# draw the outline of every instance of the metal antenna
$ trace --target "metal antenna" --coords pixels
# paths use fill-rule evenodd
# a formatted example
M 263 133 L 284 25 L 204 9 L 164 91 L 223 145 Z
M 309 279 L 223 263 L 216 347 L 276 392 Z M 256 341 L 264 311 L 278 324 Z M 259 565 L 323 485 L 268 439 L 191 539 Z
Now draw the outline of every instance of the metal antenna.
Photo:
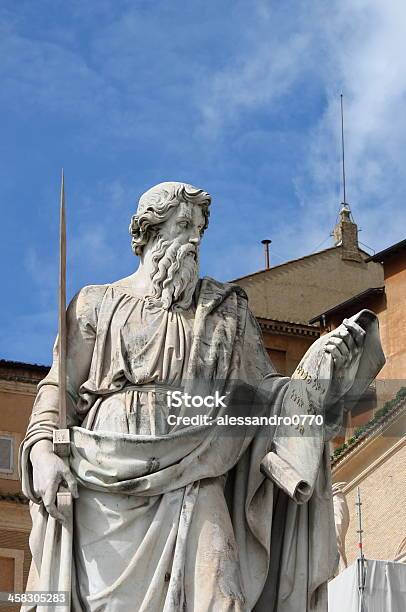
M 343 94 L 340 95 L 341 107 L 341 130 L 342 152 L 342 169 L 343 191 L 343 204 L 346 204 L 346 187 L 345 164 L 345 154 L 344 131 L 344 123 L 343 100 Z
M 260 242 L 264 245 L 265 259 L 265 268 L 267 271 L 270 267 L 269 249 L 269 245 L 270 245 L 272 241 L 269 239 L 265 239 Z
M 359 595 L 359 612 L 363 612 L 364 608 L 364 602 L 365 580 L 366 577 L 365 572 L 365 558 L 363 552 L 363 540 L 362 536 L 363 532 L 362 525 L 362 513 L 361 506 L 362 506 L 360 489 L 361 488 L 357 487 L 357 497 L 356 506 L 358 521 L 358 528 L 357 532 L 358 536 L 358 546 L 359 552 L 357 560 L 358 591 Z

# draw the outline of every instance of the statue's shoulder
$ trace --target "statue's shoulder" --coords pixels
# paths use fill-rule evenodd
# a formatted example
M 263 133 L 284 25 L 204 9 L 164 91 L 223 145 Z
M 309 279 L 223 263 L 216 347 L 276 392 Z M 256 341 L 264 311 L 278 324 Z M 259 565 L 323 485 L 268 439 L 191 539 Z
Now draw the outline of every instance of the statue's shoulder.
M 211 289 L 226 295 L 233 291 L 243 298 L 248 301 L 248 297 L 244 289 L 237 284 L 236 283 L 224 282 L 219 281 L 210 277 L 204 277 L 199 281 L 203 284 Z
M 106 291 L 109 285 L 88 285 L 81 288 L 72 300 L 69 306 L 69 310 L 74 314 L 76 318 L 85 318 L 92 315 L 99 310 L 101 304 Z
M 97 302 L 102 300 L 105 293 L 109 285 L 105 284 L 106 285 L 89 285 L 85 286 L 79 290 L 76 297 L 82 301 L 86 301 Z
M 136 284 L 134 281 L 136 275 L 134 273 L 126 277 L 121 278 L 111 283 L 110 286 L 113 290 L 116 289 L 126 293 L 135 297 L 139 297 L 140 293 L 137 293 Z

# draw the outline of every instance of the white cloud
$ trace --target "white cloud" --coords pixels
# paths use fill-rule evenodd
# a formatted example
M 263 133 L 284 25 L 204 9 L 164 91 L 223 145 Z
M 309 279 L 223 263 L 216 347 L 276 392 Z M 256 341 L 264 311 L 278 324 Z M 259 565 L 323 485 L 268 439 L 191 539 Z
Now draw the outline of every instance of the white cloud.
M 207 136 L 216 136 L 225 124 L 236 122 L 244 112 L 267 106 L 271 114 L 273 106 L 277 106 L 282 98 L 290 95 L 292 87 L 298 79 L 302 79 L 312 62 L 312 44 L 313 32 L 302 23 L 298 23 L 281 8 L 274 5 L 272 9 L 266 3 L 258 2 L 254 4 L 255 11 L 248 28 L 241 28 L 241 42 L 238 55 L 225 64 L 224 68 L 215 72 L 209 84 L 207 95 L 201 98 L 201 110 L 203 117 L 203 130 Z
M 334 178 L 340 176 L 337 161 L 337 146 L 331 144 L 339 142 L 339 90 L 344 91 L 346 145 L 347 197 L 352 205 L 354 216 L 364 230 L 359 239 L 377 249 L 404 238 L 406 181 L 406 117 L 405 113 L 406 93 L 406 49 L 405 36 L 406 6 L 401 0 L 384 3 L 374 0 L 348 0 L 335 4 L 335 11 L 325 20 L 326 60 L 319 68 L 328 98 L 327 108 L 312 135 L 309 151 L 308 168 L 315 189 L 308 191 L 303 179 L 301 193 L 308 206 L 317 206 L 319 213 L 326 204 L 323 193 L 331 197 Z
M 341 199 L 340 150 L 340 118 L 339 93 L 344 91 L 346 146 L 347 196 L 352 206 L 354 217 L 362 229 L 360 240 L 377 250 L 404 237 L 406 186 L 406 40 L 405 36 L 406 4 L 401 0 L 383 3 L 378 0 L 342 0 L 331 2 L 295 3 L 295 13 L 282 10 L 273 3 L 257 2 L 257 28 L 253 36 L 243 39 L 239 57 L 214 74 L 208 89 L 210 94 L 202 107 L 202 128 L 206 136 L 220 136 L 234 125 L 243 131 L 252 130 L 256 112 L 267 112 L 270 118 L 275 117 L 282 106 L 300 98 L 304 80 L 309 77 L 315 94 L 318 88 L 325 101 L 324 107 L 315 122 L 302 132 L 301 137 L 307 140 L 301 162 L 301 170 L 292 174 L 291 178 L 300 207 L 294 217 L 281 219 L 279 234 L 284 237 L 275 242 L 288 258 L 311 252 L 332 230 Z
M 113 101 L 117 93 L 109 82 L 104 79 L 102 75 L 93 69 L 80 53 L 74 49 L 59 43 L 44 39 L 31 38 L 18 31 L 18 24 L 7 24 L 3 22 L 0 26 L 0 53 L 2 58 L 0 74 L 2 78 L 1 98 L 13 100 L 14 108 L 18 108 L 26 114 L 42 109 L 53 112 L 64 112 L 82 116 L 89 116 L 92 112 L 99 111 Z

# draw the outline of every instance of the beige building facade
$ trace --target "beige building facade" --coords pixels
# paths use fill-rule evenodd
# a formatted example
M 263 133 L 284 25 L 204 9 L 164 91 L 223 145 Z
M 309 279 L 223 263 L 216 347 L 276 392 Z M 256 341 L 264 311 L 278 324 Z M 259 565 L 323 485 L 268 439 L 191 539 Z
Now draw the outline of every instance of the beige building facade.
M 235 280 L 247 293 L 251 310 L 257 317 L 308 325 L 312 318 L 356 294 L 371 287 L 382 286 L 384 281 L 383 269 L 380 263 L 368 261 L 368 254 L 360 250 L 360 261 L 346 260 L 342 246 L 335 246 L 330 248 Z
M 375 382 L 362 399 L 349 413 L 343 436 L 333 440 L 332 474 L 334 483 L 346 483 L 343 490 L 346 495 L 350 514 L 350 521 L 346 542 L 346 551 L 349 565 L 358 555 L 357 515 L 355 504 L 358 486 L 361 492 L 362 502 L 365 556 L 373 559 L 406 561 L 406 239 L 373 256 L 369 256 L 357 247 L 355 226 L 349 218 L 348 210 L 343 210 L 335 232 L 336 246 L 321 252 L 237 280 L 249 296 L 251 308 L 258 318 L 270 356 L 282 373 L 291 374 L 304 353 L 317 336 L 338 327 L 344 318 L 355 314 L 365 307 L 377 313 L 386 363 Z M 299 336 L 297 329 L 303 327 Z
M 382 560 L 406 560 L 406 435 L 406 398 L 402 398 L 390 413 L 372 428 L 366 436 L 350 445 L 340 456 L 333 460 L 332 469 L 333 482 L 346 482 L 343 491 L 346 495 L 350 516 L 350 522 L 346 540 L 346 553 L 349 565 L 358 557 L 358 522 L 356 505 L 357 487 L 360 488 L 362 504 L 362 517 L 364 553 L 367 558 Z
M 294 371 L 297 365 L 310 346 L 320 336 L 320 332 L 317 327 L 310 325 L 298 324 L 279 321 L 257 317 L 263 336 L 264 344 L 273 363 L 279 373 L 283 375 L 290 376 Z
M 347 437 L 351 437 L 355 428 L 365 423 L 373 417 L 375 412 L 388 400 L 394 397 L 397 391 L 402 387 L 406 386 L 406 239 L 368 258 L 371 262 L 378 263 L 382 266 L 384 279 L 382 286 L 372 286 L 347 300 L 332 307 L 310 320 L 310 324 L 319 324 L 321 334 L 326 333 L 337 327 L 345 317 L 351 316 L 363 309 L 368 309 L 374 312 L 378 317 L 381 340 L 386 362 L 379 374 L 372 393 L 358 410 L 349 415 L 349 421 L 347 425 Z
M 348 206 L 343 206 L 338 222 L 333 232 L 335 245 L 324 250 L 239 278 L 234 281 L 244 289 L 248 296 L 250 308 L 257 318 L 262 329 L 265 345 L 272 360 L 281 374 L 291 375 L 310 345 L 321 335 L 319 320 L 311 321 L 315 316 L 342 301 L 373 286 L 382 286 L 384 282 L 383 267 L 379 261 L 370 261 L 367 253 L 358 247 L 357 225 L 352 221 Z
M 18 470 L 18 448 L 25 434 L 38 382 L 46 375 L 48 368 L 40 366 L 4 361 L 0 361 L 0 591 L 20 591 L 24 589 L 27 580 L 31 558 L 28 542 L 31 525 L 28 503 L 21 492 Z M 1 605 L 1 610 L 17 610 L 18 606 Z
M 361 491 L 365 557 L 372 559 L 406 561 L 406 239 L 369 258 L 370 262 L 379 263 L 383 266 L 384 277 L 383 286 L 374 286 L 318 315 L 310 323 L 320 322 L 321 334 L 337 327 L 345 316 L 351 316 L 363 308 L 371 309 L 378 316 L 382 345 L 387 360 L 375 383 L 359 406 L 349 413 L 345 435 L 340 439 L 335 440 L 332 446 L 334 452 L 332 464 L 333 482 L 346 482 L 343 490 L 346 495 L 350 513 L 350 523 L 346 541 L 346 551 L 349 564 L 358 556 L 358 522 L 355 505 L 358 486 Z

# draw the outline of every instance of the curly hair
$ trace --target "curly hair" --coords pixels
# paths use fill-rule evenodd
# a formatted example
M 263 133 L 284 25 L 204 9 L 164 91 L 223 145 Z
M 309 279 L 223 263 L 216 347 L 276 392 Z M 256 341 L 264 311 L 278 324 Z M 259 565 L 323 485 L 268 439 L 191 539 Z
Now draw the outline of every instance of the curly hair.
M 131 244 L 133 252 L 137 255 L 141 256 L 145 246 L 149 241 L 152 236 L 157 235 L 160 225 L 168 219 L 172 213 L 174 208 L 181 202 L 191 203 L 200 206 L 205 219 L 205 224 L 202 230 L 202 234 L 208 226 L 209 216 L 210 213 L 209 208 L 211 201 L 211 197 L 208 193 L 189 184 L 178 182 L 164 182 L 153 187 L 143 194 L 140 199 L 136 214 L 132 216 L 129 228 L 129 232 L 132 237 Z

